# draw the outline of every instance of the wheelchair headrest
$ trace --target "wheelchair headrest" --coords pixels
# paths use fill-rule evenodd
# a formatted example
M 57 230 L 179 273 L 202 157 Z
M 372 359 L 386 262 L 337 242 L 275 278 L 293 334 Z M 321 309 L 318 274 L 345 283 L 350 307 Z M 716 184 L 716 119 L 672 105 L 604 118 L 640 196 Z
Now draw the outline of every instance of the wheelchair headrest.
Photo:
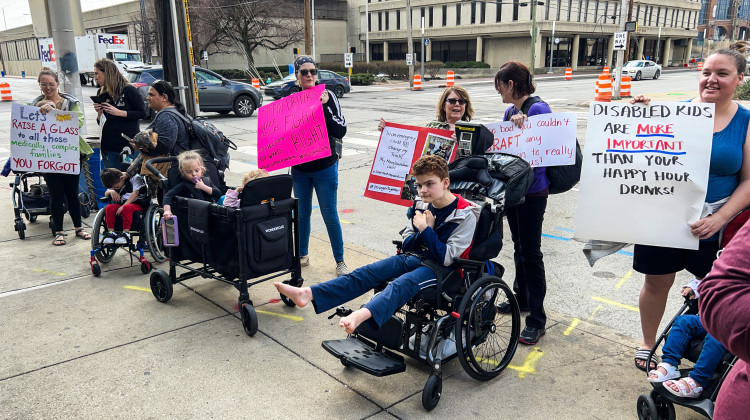
M 265 201 L 279 201 L 291 197 L 293 183 L 292 176 L 288 174 L 282 174 L 262 178 L 258 178 L 250 181 L 245 185 L 239 197 L 241 207 L 245 207 L 260 204 Z
M 489 163 L 486 158 L 479 156 L 470 156 L 453 162 L 450 168 L 449 177 L 452 185 L 467 181 L 470 182 L 475 182 L 485 187 L 491 184 L 493 180 L 488 170 Z

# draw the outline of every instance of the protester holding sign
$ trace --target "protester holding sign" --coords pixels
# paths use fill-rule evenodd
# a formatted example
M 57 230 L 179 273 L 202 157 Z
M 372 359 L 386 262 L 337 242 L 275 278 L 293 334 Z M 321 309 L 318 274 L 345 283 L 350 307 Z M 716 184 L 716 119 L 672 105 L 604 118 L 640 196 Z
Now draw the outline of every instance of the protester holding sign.
M 546 209 L 549 186 L 544 167 L 535 167 L 534 172 L 534 179 L 528 190 L 523 203 L 508 210 L 507 218 L 514 245 L 515 278 L 514 291 L 522 311 L 529 311 L 526 321 L 526 325 L 519 338 L 520 343 L 531 345 L 536 344 L 545 333 L 546 317 L 543 304 L 546 293 L 546 282 L 541 243 L 543 217 Z M 521 127 L 529 116 L 551 113 L 551 108 L 541 100 L 528 107 L 524 107 L 525 102 L 537 99 L 530 96 L 535 90 L 532 77 L 527 67 L 521 63 L 511 61 L 500 67 L 495 77 L 495 88 L 502 97 L 503 102 L 511 105 L 505 112 L 503 121 L 510 121 Z M 510 303 L 499 304 L 500 311 L 510 311 Z
M 55 233 L 54 246 L 66 245 L 65 235 L 63 228 L 64 204 L 67 198 L 68 211 L 73 222 L 76 237 L 86 240 L 91 238 L 90 234 L 83 230 L 81 219 L 81 210 L 78 198 L 79 174 L 55 173 L 45 173 L 44 178 L 50 194 L 50 207 Z M 71 95 L 58 93 L 59 80 L 56 72 L 45 67 L 40 73 L 38 79 L 42 94 L 25 104 L 40 107 L 39 112 L 44 115 L 51 111 L 56 110 L 78 112 L 78 127 L 84 126 L 85 120 L 78 99 Z M 87 159 L 94 152 L 79 134 L 79 151 L 83 158 Z
M 97 83 L 101 86 L 95 99 L 94 108 L 97 112 L 97 120 L 101 126 L 101 146 L 103 167 L 121 169 L 122 149 L 129 146 L 128 141 L 122 137 L 122 133 L 131 138 L 140 131 L 138 120 L 146 118 L 146 109 L 141 96 L 137 89 L 126 80 L 112 60 L 104 58 L 94 62 L 94 73 Z M 134 150 L 129 156 L 132 160 L 137 156 L 138 152 Z
M 749 136 L 750 111 L 732 100 L 736 88 L 742 84 L 747 64 L 743 54 L 748 44 L 741 40 L 727 49 L 720 49 L 711 54 L 705 62 L 698 83 L 699 97 L 692 99 L 691 103 L 712 103 L 715 107 L 712 144 L 707 193 L 702 217 L 690 225 L 691 234 L 700 239 L 699 250 L 691 250 L 641 245 L 635 245 L 633 266 L 634 270 L 645 274 L 645 281 L 639 297 L 639 305 L 643 342 L 635 357 L 636 367 L 646 371 L 648 351 L 655 345 L 657 331 L 666 306 L 668 293 L 675 279 L 676 272 L 686 269 L 698 279 L 702 278 L 710 271 L 718 249 L 718 232 L 732 217 L 750 205 L 750 144 L 747 140 Z M 650 103 L 649 97 L 638 96 L 630 102 Z M 648 369 L 655 368 L 657 360 L 651 360 Z
M 309 265 L 308 247 L 311 229 L 310 222 L 312 207 L 312 194 L 314 189 L 328 233 L 336 263 L 336 272 L 339 276 L 348 274 L 349 270 L 344 261 L 344 252 L 342 230 L 337 211 L 338 161 L 340 157 L 336 150 L 346 132 L 347 127 L 337 97 L 331 92 L 325 89 L 319 98 L 322 104 L 330 147 L 330 155 L 309 162 L 296 165 L 292 167 L 293 185 L 294 195 L 299 201 L 299 217 L 301 266 Z M 312 57 L 302 55 L 295 60 L 294 65 L 297 82 L 303 91 L 316 87 L 317 67 Z
M 474 112 L 468 92 L 461 86 L 455 85 L 445 89 L 437 103 L 436 120 L 430 122 L 425 126 L 428 128 L 436 128 L 449 130 L 455 133 L 455 124 L 459 121 L 471 121 Z M 382 131 L 385 126 L 386 122 L 382 117 L 378 125 L 378 130 Z

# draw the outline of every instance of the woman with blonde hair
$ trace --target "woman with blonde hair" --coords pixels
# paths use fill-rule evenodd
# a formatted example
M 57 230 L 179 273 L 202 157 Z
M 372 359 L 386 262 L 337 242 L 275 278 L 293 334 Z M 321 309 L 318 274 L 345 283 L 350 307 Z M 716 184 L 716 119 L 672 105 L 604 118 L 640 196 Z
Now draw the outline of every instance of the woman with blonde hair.
M 101 86 L 98 92 L 97 100 L 94 104 L 94 108 L 97 112 L 97 121 L 101 127 L 101 150 L 103 167 L 121 169 L 121 153 L 124 147 L 130 146 L 128 142 L 122 135 L 132 138 L 140 131 L 139 120 L 147 117 L 147 111 L 143 100 L 137 89 L 126 80 L 112 60 L 106 58 L 95 61 L 94 68 L 95 80 Z M 138 152 L 134 150 L 129 156 L 132 160 L 137 156 Z

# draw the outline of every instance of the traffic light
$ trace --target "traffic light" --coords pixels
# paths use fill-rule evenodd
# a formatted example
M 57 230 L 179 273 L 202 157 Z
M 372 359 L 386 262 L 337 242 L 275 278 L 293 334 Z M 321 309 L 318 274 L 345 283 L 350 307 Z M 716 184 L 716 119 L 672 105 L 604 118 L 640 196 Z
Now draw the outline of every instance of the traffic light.
M 293 54 L 295 55 L 299 55 L 299 48 L 293 48 Z
M 356 47 L 350 47 L 350 53 L 356 53 Z

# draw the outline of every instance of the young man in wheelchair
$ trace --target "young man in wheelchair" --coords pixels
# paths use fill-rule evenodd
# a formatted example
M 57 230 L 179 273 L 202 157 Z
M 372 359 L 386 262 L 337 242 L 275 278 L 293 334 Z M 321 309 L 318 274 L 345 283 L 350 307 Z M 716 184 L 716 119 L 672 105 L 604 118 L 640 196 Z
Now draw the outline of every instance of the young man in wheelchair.
M 401 233 L 403 240 L 402 253 L 359 268 L 349 274 L 309 287 L 300 288 L 277 282 L 275 285 L 279 292 L 288 297 L 298 306 L 303 307 L 312 302 L 318 315 L 362 295 L 379 286 L 386 287 L 360 309 L 341 319 L 339 324 L 350 335 L 361 323 L 371 319 L 380 327 L 400 308 L 406 304 L 422 289 L 436 286 L 436 275 L 433 270 L 421 264 L 423 259 L 431 260 L 447 270 L 454 266 L 453 258 L 467 256 L 475 230 L 480 207 L 451 192 L 449 188 L 449 172 L 446 160 L 433 154 L 418 158 L 411 169 L 415 177 L 419 196 L 415 201 L 413 215 Z
M 111 168 L 102 169 L 100 176 L 103 186 L 107 188 L 104 196 L 110 198 L 111 202 L 105 209 L 105 218 L 107 229 L 107 234 L 102 242 L 105 245 L 117 244 L 122 246 L 130 241 L 130 231 L 133 221 L 133 214 L 138 211 L 144 211 L 149 206 L 151 201 L 146 184 L 141 175 L 135 175 L 129 179 L 121 170 Z M 120 216 L 122 220 L 122 232 L 114 233 L 116 216 Z

